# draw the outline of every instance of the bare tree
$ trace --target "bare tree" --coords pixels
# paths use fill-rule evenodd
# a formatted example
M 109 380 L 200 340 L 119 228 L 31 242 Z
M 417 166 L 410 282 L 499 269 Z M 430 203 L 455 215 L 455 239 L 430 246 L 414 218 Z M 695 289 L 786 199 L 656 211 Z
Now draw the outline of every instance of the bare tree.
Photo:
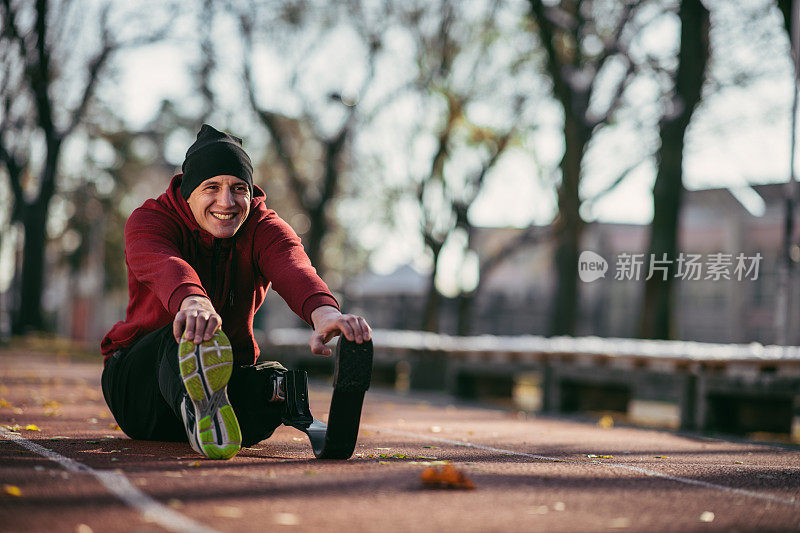
M 554 4 L 540 0 L 529 0 L 534 29 L 545 52 L 545 70 L 552 83 L 552 94 L 563 110 L 564 153 L 560 163 L 560 182 L 557 188 L 558 200 L 558 216 L 554 222 L 555 230 L 559 237 L 554 258 L 557 284 L 554 295 L 549 332 L 554 335 L 574 333 L 577 316 L 578 291 L 577 276 L 579 246 L 585 223 L 580 214 L 582 202 L 580 186 L 583 173 L 583 160 L 591 139 L 599 129 L 609 123 L 623 104 L 625 91 L 635 77 L 636 65 L 630 57 L 629 46 L 637 28 L 631 28 L 641 1 L 609 2 L 586 0 L 563 0 Z M 611 95 L 603 109 L 599 111 L 593 104 L 601 75 L 611 64 L 622 65 L 622 74 L 618 76 L 612 89 L 604 88 Z
M 531 127 L 528 111 L 530 80 L 534 77 L 530 59 L 532 50 L 514 48 L 513 32 L 501 26 L 498 20 L 509 13 L 509 2 L 490 1 L 477 10 L 472 6 L 468 15 L 462 5 L 448 0 L 443 0 L 435 4 L 410 4 L 401 9 L 398 18 L 414 42 L 413 56 L 417 73 L 411 88 L 419 103 L 420 113 L 412 143 L 423 137 L 434 141 L 426 171 L 408 177 L 419 211 L 419 232 L 430 257 L 431 267 L 421 324 L 423 330 L 438 331 L 442 294 L 436 280 L 442 276 L 441 257 L 444 247 L 458 241 L 462 258 L 461 271 L 470 255 L 475 256 L 474 226 L 468 213 L 484 190 L 488 179 L 506 153 Z M 463 285 L 460 280 L 453 280 L 464 309 L 460 317 L 468 316 L 476 287 Z M 494 112 L 492 119 L 481 117 L 474 110 L 489 104 Z M 468 328 L 468 320 L 460 318 L 458 328 L 463 334 Z
M 15 315 L 13 330 L 18 333 L 33 329 L 42 329 L 44 324 L 41 306 L 45 265 L 44 253 L 49 206 L 57 187 L 60 157 L 64 142 L 75 130 L 84 118 L 104 69 L 113 53 L 122 47 L 136 44 L 157 38 L 152 35 L 145 39 L 140 37 L 122 41 L 109 22 L 110 6 L 103 7 L 96 25 L 75 26 L 76 21 L 87 15 L 75 13 L 76 6 L 71 2 L 61 2 L 53 6 L 46 0 L 38 0 L 34 3 L 2 0 L 0 10 L 3 26 L 0 35 L 3 77 L 0 92 L 2 115 L 0 122 L 0 156 L 9 178 L 14 198 L 13 219 L 22 223 L 24 235 L 20 306 Z M 92 52 L 68 48 L 78 40 L 67 38 L 71 34 L 96 30 L 99 44 Z M 84 73 L 81 79 L 66 80 L 66 62 L 77 57 L 86 57 L 80 71 Z M 77 99 L 69 99 L 65 95 L 76 88 Z
M 374 81 L 376 58 L 381 48 L 382 21 L 380 16 L 371 22 L 359 1 L 344 3 L 344 15 L 337 19 L 338 6 L 318 7 L 316 13 L 324 22 L 321 28 L 308 28 L 304 26 L 307 17 L 296 11 L 290 2 L 270 6 L 280 13 L 278 19 L 271 18 L 269 23 L 301 32 L 302 38 L 292 42 L 308 41 L 294 62 L 287 62 L 292 70 L 287 90 L 300 101 L 301 110 L 297 113 L 272 109 L 262 103 L 257 75 L 260 71 L 253 58 L 261 34 L 271 34 L 273 27 L 256 27 L 255 5 L 239 18 L 244 40 L 244 83 L 251 109 L 270 137 L 274 167 L 270 173 L 284 178 L 295 205 L 306 218 L 309 226 L 302 236 L 304 246 L 313 264 L 321 271 L 325 271 L 324 242 L 336 225 L 330 208 L 341 191 L 350 164 L 348 148 L 359 127 L 369 113 L 360 103 Z M 327 102 L 314 104 L 305 90 L 301 72 L 311 58 L 326 47 L 329 29 L 347 24 L 356 31 L 363 45 L 365 74 L 359 87 L 351 94 L 345 94 L 342 89 L 332 89 L 326 96 Z M 331 107 L 338 108 L 338 119 L 330 120 Z M 282 47 L 292 46 L 283 42 Z
M 673 337 L 671 316 L 673 293 L 672 288 L 678 248 L 678 224 L 683 192 L 683 156 L 685 135 L 695 109 L 701 98 L 709 54 L 709 12 L 700 0 L 681 0 L 678 12 L 681 25 L 678 65 L 674 75 L 674 88 L 668 99 L 668 105 L 660 124 L 661 145 L 656 156 L 658 167 L 653 193 L 654 214 L 651 229 L 648 257 L 652 260 L 666 261 L 667 270 L 664 275 L 655 275 L 647 278 L 641 318 L 641 337 L 667 339 Z

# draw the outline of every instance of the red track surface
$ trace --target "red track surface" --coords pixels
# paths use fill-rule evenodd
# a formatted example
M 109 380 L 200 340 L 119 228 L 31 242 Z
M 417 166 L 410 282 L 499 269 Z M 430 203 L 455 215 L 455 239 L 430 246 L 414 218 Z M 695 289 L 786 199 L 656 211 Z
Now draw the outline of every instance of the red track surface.
M 100 363 L 5 350 L 0 355 L 0 473 L 0 531 L 74 532 L 195 530 L 232 531 L 574 531 L 800 531 L 800 451 L 629 428 L 604 429 L 594 424 L 510 413 L 373 390 L 368 393 L 356 457 L 347 462 L 315 461 L 305 436 L 292 428 L 280 428 L 273 437 L 227 461 L 203 460 L 184 444 L 132 441 L 115 428 L 99 388 Z M 477 490 L 428 490 L 419 481 L 425 462 L 450 461 L 473 481 Z M 312 393 L 312 411 L 323 420 L 330 392 L 321 386 Z M 21 425 L 17 438 L 5 426 Z M 34 423 L 41 431 L 23 429 Z

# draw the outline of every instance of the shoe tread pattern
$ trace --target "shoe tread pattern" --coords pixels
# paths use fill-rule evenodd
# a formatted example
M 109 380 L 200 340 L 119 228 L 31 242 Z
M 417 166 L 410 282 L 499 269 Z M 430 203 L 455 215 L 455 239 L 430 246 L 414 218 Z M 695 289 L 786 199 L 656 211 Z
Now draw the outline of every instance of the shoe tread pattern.
M 179 346 L 179 367 L 184 385 L 193 404 L 197 418 L 196 437 L 201 445 L 204 455 L 213 459 L 226 459 L 234 456 L 241 449 L 241 431 L 235 414 L 228 400 L 226 387 L 232 373 L 233 363 L 233 355 L 228 337 L 219 330 L 210 340 L 196 346 L 191 340 L 182 340 Z

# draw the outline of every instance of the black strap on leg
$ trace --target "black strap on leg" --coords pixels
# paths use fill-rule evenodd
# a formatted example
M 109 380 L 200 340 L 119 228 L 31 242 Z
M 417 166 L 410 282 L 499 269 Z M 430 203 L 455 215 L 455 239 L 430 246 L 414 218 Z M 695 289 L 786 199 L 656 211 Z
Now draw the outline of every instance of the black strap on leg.
M 366 341 L 361 344 L 354 343 L 341 336 L 336 346 L 334 365 L 333 392 L 327 425 L 312 416 L 308 405 L 307 374 L 302 371 L 288 371 L 285 377 L 286 399 L 283 423 L 299 429 L 308 435 L 315 456 L 320 459 L 347 459 L 352 456 L 357 439 L 364 396 L 371 382 L 373 347 L 371 341 Z

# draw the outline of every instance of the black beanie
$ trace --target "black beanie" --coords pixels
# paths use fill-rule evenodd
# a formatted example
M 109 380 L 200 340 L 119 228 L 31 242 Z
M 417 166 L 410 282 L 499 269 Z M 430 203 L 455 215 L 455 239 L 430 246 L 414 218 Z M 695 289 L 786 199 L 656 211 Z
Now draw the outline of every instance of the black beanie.
M 182 166 L 183 174 L 180 190 L 182 196 L 187 200 L 194 189 L 207 179 L 220 175 L 230 175 L 243 179 L 248 185 L 252 197 L 253 185 L 253 168 L 250 159 L 243 149 L 241 139 L 227 133 L 221 132 L 207 124 L 203 124 L 197 135 L 196 141 L 191 145 L 187 151 L 185 160 Z

